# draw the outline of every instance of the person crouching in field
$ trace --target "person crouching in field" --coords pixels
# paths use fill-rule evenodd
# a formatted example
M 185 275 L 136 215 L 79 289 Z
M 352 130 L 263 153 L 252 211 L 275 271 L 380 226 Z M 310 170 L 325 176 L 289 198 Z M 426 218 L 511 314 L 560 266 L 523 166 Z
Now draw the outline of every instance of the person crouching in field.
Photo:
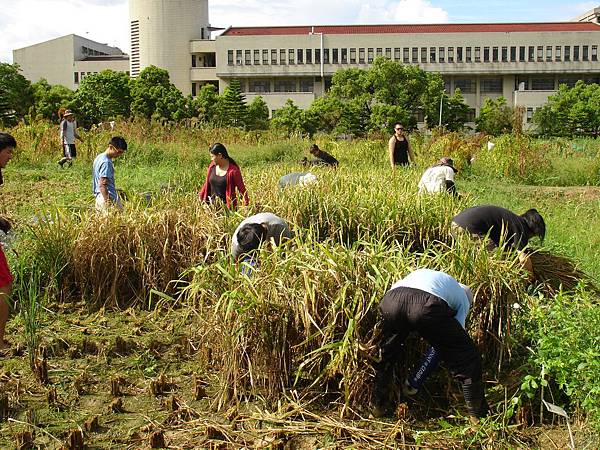
M 115 174 L 113 160 L 123 154 L 127 149 L 127 144 L 124 138 L 119 136 L 115 136 L 110 139 L 107 150 L 96 157 L 93 163 L 93 193 L 95 197 L 95 206 L 97 211 L 106 213 L 110 207 L 116 207 L 120 209 L 124 208 L 115 185 Z
M 282 176 L 278 182 L 279 189 L 283 189 L 287 187 L 296 186 L 304 186 L 318 182 L 317 181 L 317 177 L 310 172 L 294 172 Z
M 283 238 L 290 239 L 292 234 L 286 221 L 273 213 L 266 212 L 256 214 L 245 219 L 240 223 L 233 234 L 231 246 L 231 251 L 233 258 L 237 261 L 239 260 L 247 266 L 243 270 L 244 274 L 251 275 L 251 267 L 255 267 L 256 261 L 252 254 L 260 247 L 263 242 L 269 241 L 278 246 Z
M 460 382 L 469 413 L 473 421 L 486 416 L 488 409 L 482 377 L 482 364 L 480 355 L 465 329 L 465 321 L 473 299 L 471 290 L 446 273 L 428 269 L 419 269 L 411 273 L 393 285 L 380 302 L 379 307 L 382 319 L 382 338 L 380 342 L 381 361 L 376 364 L 375 387 L 373 399 L 373 414 L 378 417 L 386 415 L 393 405 L 390 393 L 390 383 L 393 379 L 393 369 L 402 356 L 404 343 L 410 332 L 416 332 L 428 342 L 432 348 L 418 370 L 404 384 L 403 390 L 405 394 L 416 394 L 425 377 L 436 367 L 438 358 L 446 365 L 454 377 Z
M 314 158 L 312 160 L 308 160 L 306 157 L 301 160 L 302 165 L 307 166 L 307 165 L 318 166 L 327 166 L 337 168 L 339 161 L 334 157 L 330 154 L 320 149 L 317 144 L 312 144 L 309 151 Z
M 77 124 L 75 119 L 75 115 L 72 111 L 67 109 L 63 114 L 60 126 L 60 135 L 61 145 L 63 149 L 63 156 L 57 163 L 63 168 L 68 161 L 69 167 L 72 166 L 73 159 L 77 157 L 75 143 L 76 139 L 82 140 L 77 133 Z
M 543 242 L 546 230 L 544 219 L 536 209 L 530 209 L 520 216 L 504 208 L 493 205 L 483 205 L 466 209 L 454 217 L 451 225 L 453 234 L 463 230 L 476 238 L 488 238 L 488 247 L 491 251 L 502 243 L 519 251 L 519 259 L 529 273 L 533 276 L 533 266 L 525 250 L 531 238 L 537 236 Z
M 453 160 L 448 157 L 444 157 L 439 160 L 438 164 L 427 169 L 423 174 L 418 185 L 419 193 L 427 193 L 431 194 L 436 193 L 447 192 L 457 196 L 455 184 L 455 173 L 459 171 L 453 166 Z
M 242 198 L 243 203 L 247 205 L 249 200 L 245 185 L 238 164 L 230 157 L 226 148 L 222 143 L 214 143 L 209 150 L 211 158 L 211 162 L 208 167 L 206 179 L 202 188 L 199 194 L 199 199 L 203 202 L 221 202 L 229 208 L 235 208 L 237 205 L 238 196 Z
M 0 245 L 0 351 L 8 349 L 11 345 L 4 339 L 5 333 L 5 329 L 8 319 L 9 309 L 8 300 L 11 294 L 13 278 L 8 265 L 5 255 Z M 13 151 L 16 146 L 16 140 L 10 134 L 4 133 L 0 133 L 0 186 L 3 182 L 1 169 L 5 168 L 8 162 L 11 160 Z M 4 218 L 0 218 L 0 230 L 6 233 L 10 232 L 11 226 L 9 221 Z

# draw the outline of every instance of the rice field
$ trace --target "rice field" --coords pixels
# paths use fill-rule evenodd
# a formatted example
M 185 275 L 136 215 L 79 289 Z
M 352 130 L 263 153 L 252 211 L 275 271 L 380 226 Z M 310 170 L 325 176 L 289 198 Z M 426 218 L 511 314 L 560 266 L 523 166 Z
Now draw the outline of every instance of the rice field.
M 129 194 L 124 212 L 101 217 L 92 212 L 91 161 L 110 138 L 103 129 L 86 132 L 73 169 L 60 169 L 53 128 L 42 122 L 12 130 L 20 146 L 4 175 L 0 211 L 13 219 L 17 236 L 8 256 L 16 278 L 7 336 L 13 344 L 12 356 L 0 358 L 0 448 L 30 439 L 40 448 L 76 448 L 81 438 L 89 448 L 375 448 L 421 447 L 548 448 L 567 446 L 566 424 L 541 408 L 541 397 L 568 409 L 578 448 L 594 448 L 599 436 L 598 387 L 593 378 L 597 333 L 582 346 L 585 333 L 565 335 L 559 312 L 571 307 L 582 331 L 600 321 L 595 284 L 600 275 L 598 234 L 589 232 L 600 224 L 600 164 L 596 142 L 543 141 L 505 135 L 496 141 L 496 152 L 488 152 L 485 136 L 412 136 L 419 157 L 415 166 L 390 172 L 383 135 L 350 142 L 319 135 L 313 139 L 340 161 L 339 170 L 313 169 L 319 180 L 316 185 L 278 190 L 279 176 L 301 169 L 298 163 L 313 140 L 267 133 L 161 126 L 142 122 L 121 124 L 116 132 L 129 139 L 129 151 L 115 162 L 117 185 Z M 377 420 L 370 417 L 369 403 L 379 329 L 376 305 L 393 282 L 420 266 L 445 270 L 477 293 L 467 326 L 482 354 L 492 415 L 476 428 L 470 426 L 460 391 L 444 369 L 436 371 L 418 399 L 400 402 L 395 418 Z M 487 251 L 482 243 L 449 237 L 450 219 L 465 207 L 492 202 L 520 213 L 535 206 L 547 220 L 547 239 L 534 255 L 537 269 L 533 283 L 514 254 Z M 262 211 L 271 211 L 289 221 L 296 237 L 278 248 L 262 248 L 259 268 L 248 279 L 228 254 L 231 234 L 244 217 Z M 209 144 L 222 141 L 241 166 L 251 204 L 229 212 L 198 204 L 197 192 L 206 174 Z M 423 169 L 443 155 L 452 156 L 460 169 L 457 185 L 462 197 L 416 195 L 416 186 Z M 414 339 L 405 365 L 397 368 L 399 380 L 425 347 Z M 553 336 L 562 336 L 564 355 L 546 351 Z M 563 357 L 575 363 L 553 365 Z

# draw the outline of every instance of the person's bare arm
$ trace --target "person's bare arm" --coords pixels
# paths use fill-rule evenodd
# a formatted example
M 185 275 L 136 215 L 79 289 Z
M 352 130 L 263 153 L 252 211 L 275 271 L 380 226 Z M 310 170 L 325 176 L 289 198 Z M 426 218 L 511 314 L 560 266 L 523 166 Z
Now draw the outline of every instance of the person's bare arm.
M 110 202 L 110 197 L 109 195 L 107 185 L 108 187 L 108 178 L 104 177 L 100 177 L 100 184 L 99 189 L 102 196 L 105 202 L 108 203 Z
M 415 162 L 415 156 L 412 149 L 412 144 L 411 146 L 410 142 L 406 136 L 405 137 L 405 138 L 407 141 L 408 154 L 410 162 L 414 164 Z
M 393 170 L 395 167 L 394 153 L 395 145 L 395 140 L 394 136 L 392 136 L 389 141 L 388 146 L 388 148 L 390 163 Z

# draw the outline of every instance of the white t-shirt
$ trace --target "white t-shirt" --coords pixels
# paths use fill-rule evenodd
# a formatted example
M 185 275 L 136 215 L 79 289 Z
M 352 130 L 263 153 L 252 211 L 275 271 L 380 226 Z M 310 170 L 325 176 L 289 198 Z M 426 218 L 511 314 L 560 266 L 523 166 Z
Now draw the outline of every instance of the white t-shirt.
M 272 213 L 268 212 L 264 212 L 256 214 L 245 219 L 239 224 L 234 233 L 232 238 L 231 249 L 234 258 L 237 259 L 241 252 L 237 238 L 237 234 L 242 227 L 247 224 L 263 224 L 267 226 L 267 240 L 273 239 L 275 245 L 279 245 L 280 241 L 282 237 L 290 239 L 292 235 L 288 225 L 283 219 Z
M 419 193 L 435 193 L 444 192 L 446 189 L 446 181 L 450 181 L 454 182 L 454 170 L 448 166 L 435 166 L 426 170 L 422 176 L 418 186 L 419 188 Z
M 75 121 L 71 122 L 65 119 L 61 124 L 61 136 L 63 144 L 75 144 L 75 131 L 77 126 Z

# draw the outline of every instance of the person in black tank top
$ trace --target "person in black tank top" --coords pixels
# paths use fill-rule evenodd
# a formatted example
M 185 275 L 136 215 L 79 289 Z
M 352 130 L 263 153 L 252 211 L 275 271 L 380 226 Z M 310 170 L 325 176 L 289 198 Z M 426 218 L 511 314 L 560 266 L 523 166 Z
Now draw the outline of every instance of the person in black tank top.
M 226 191 L 227 185 L 226 176 L 218 176 L 216 173 L 216 166 L 212 166 L 209 178 L 210 193 L 209 197 L 213 200 L 220 199 L 224 203 L 226 203 Z
M 401 123 L 396 123 L 394 127 L 395 134 L 390 139 L 388 145 L 390 161 L 392 169 L 397 165 L 408 165 L 410 161 L 414 161 L 414 156 L 408 139 L 404 133 L 404 128 Z

